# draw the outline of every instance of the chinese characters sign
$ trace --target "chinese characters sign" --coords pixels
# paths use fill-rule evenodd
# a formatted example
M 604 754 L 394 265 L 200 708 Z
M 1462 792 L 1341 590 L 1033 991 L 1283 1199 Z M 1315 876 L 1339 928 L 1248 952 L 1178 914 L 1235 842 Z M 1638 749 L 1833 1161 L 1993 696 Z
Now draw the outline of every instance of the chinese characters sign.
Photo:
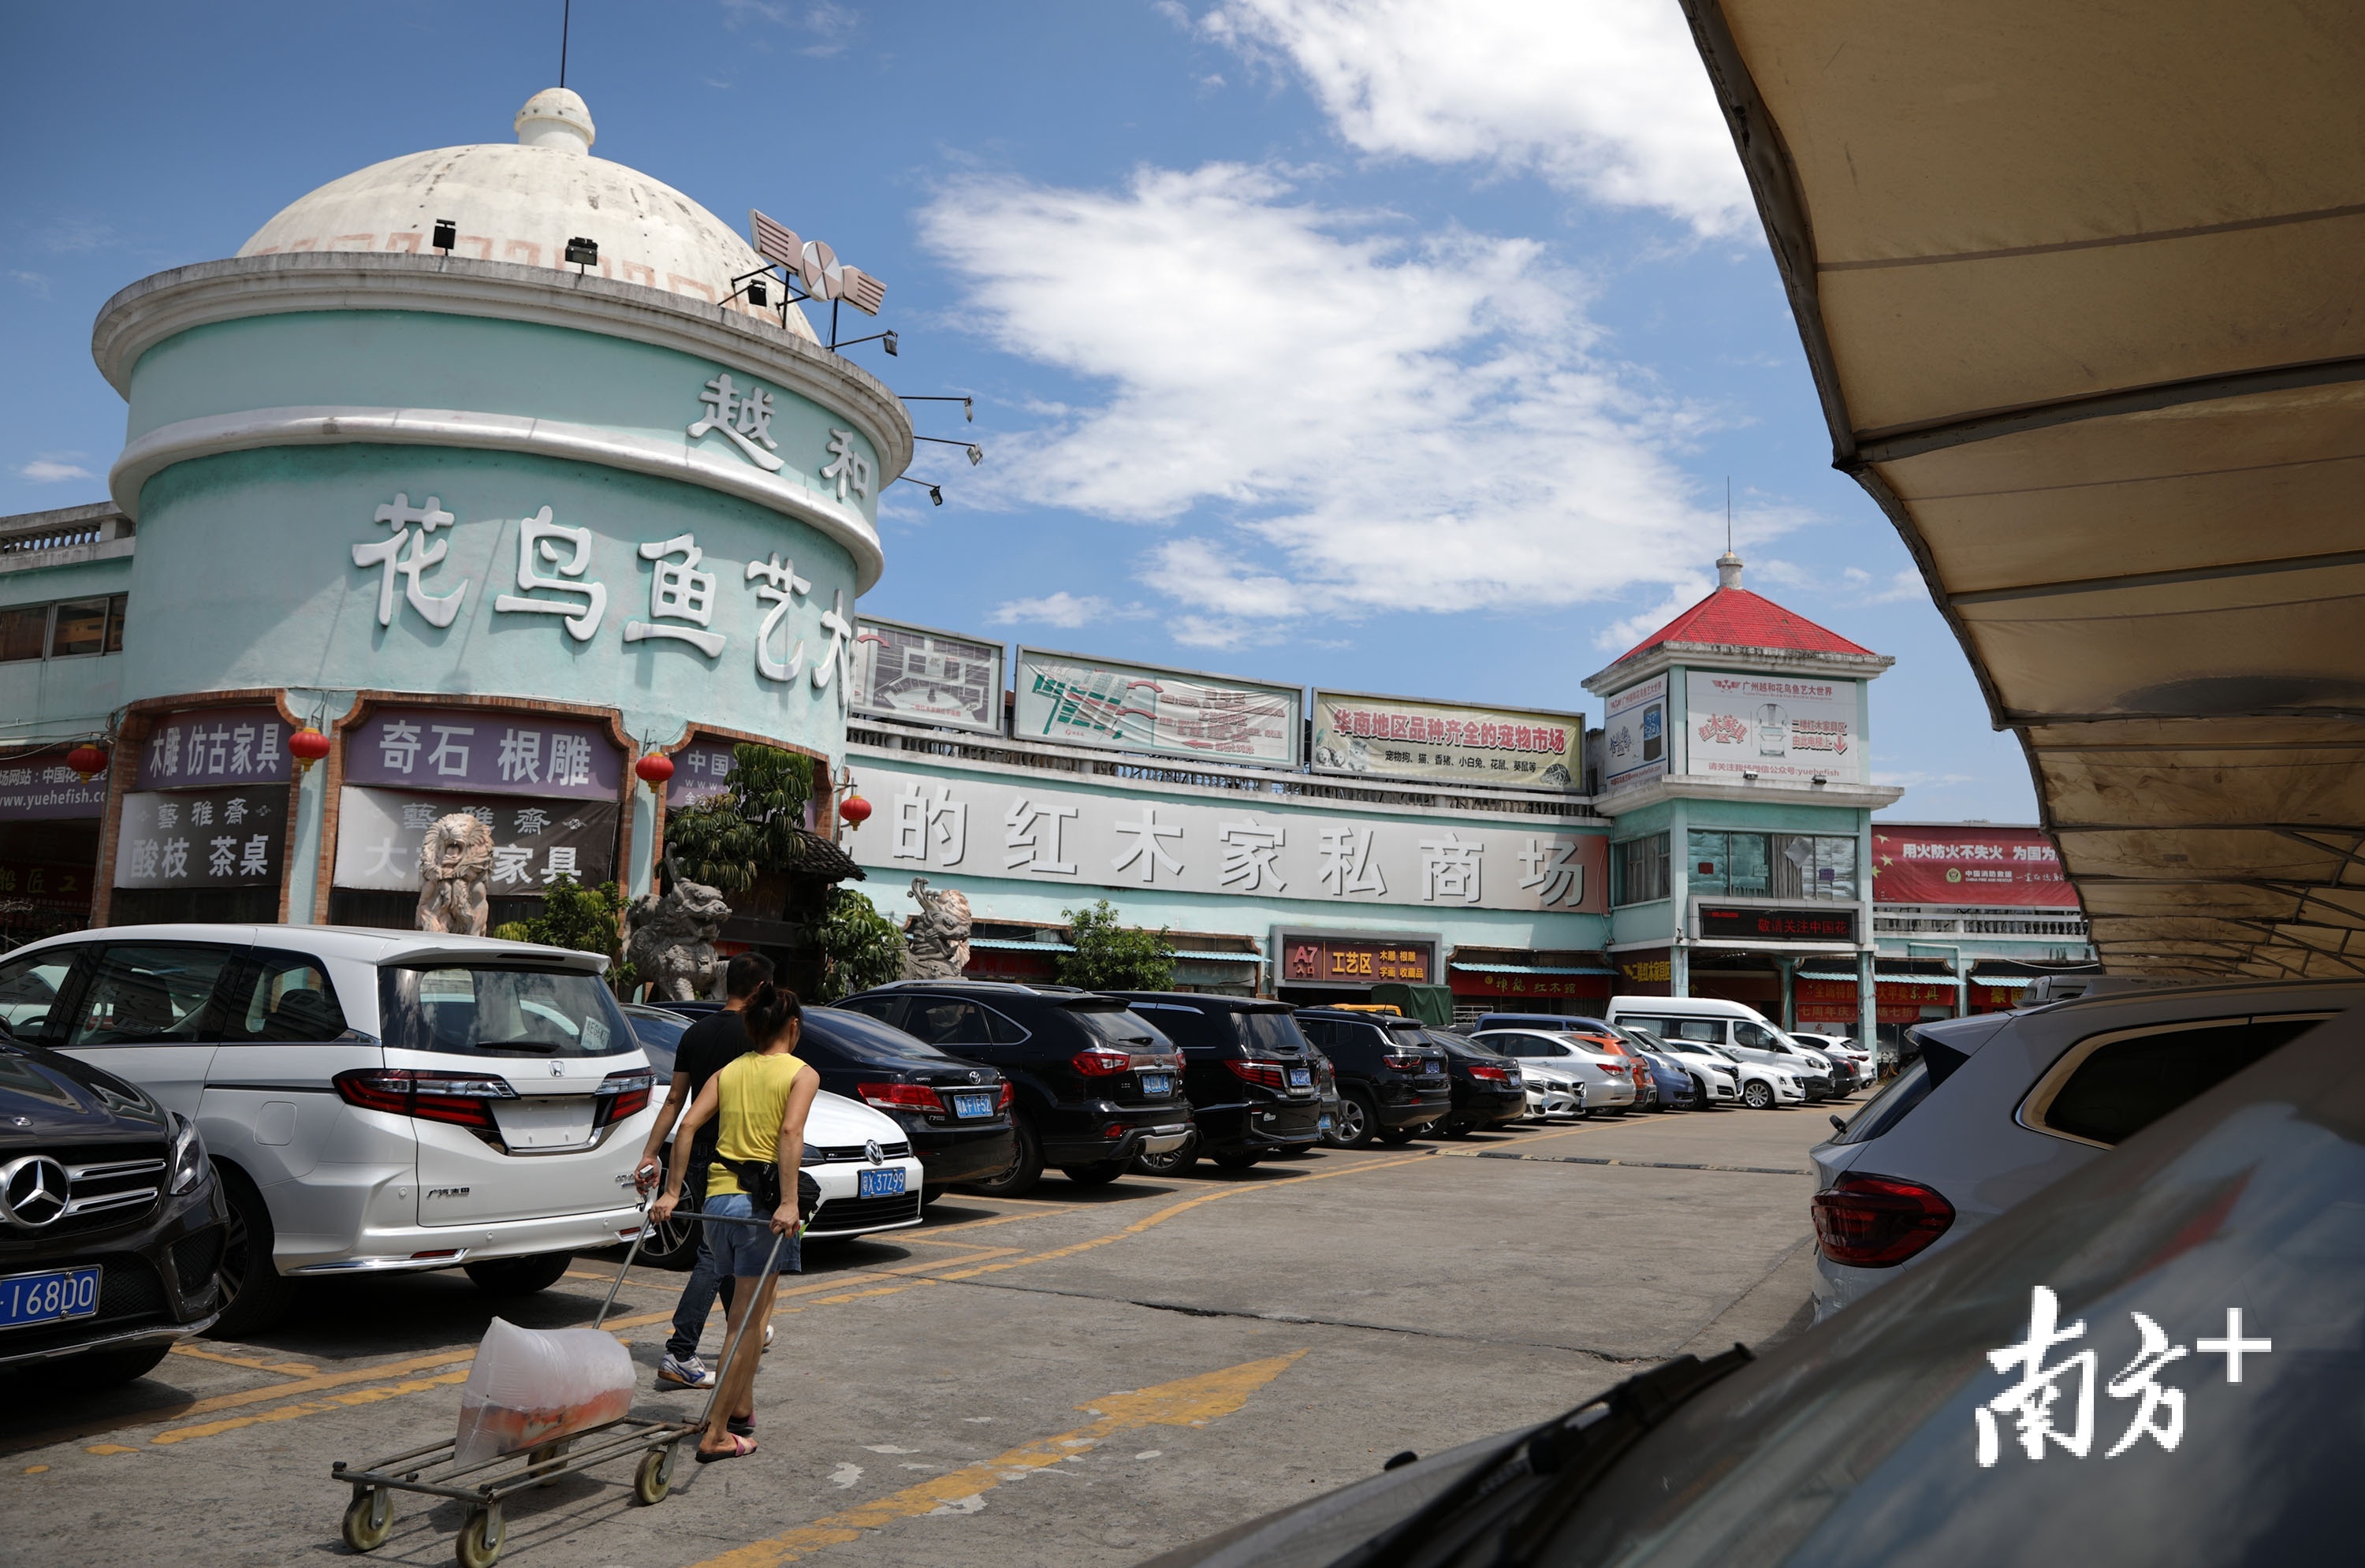
M 1440 782 L 1464 781 L 1575 790 L 1582 787 L 1582 715 L 1484 709 L 1317 690 L 1313 701 L 1313 766 L 1316 771 L 1397 778 Z
M 287 790 L 266 782 L 259 786 L 126 793 L 118 833 L 114 886 L 130 889 L 203 888 L 278 885 L 283 865 Z
M 852 668 L 851 706 L 855 711 L 883 714 L 945 726 L 997 734 L 1002 730 L 1003 647 L 943 633 L 862 617 L 857 619 Z
M 1296 689 L 1021 649 L 1018 655 L 1014 734 L 1019 737 L 1128 751 L 1207 756 L 1230 761 L 1295 767 L 1299 757 L 1301 693 Z
M 667 785 L 667 805 L 668 812 L 698 803 L 724 792 L 727 780 L 735 764 L 734 749 L 730 743 L 698 740 L 668 754 L 676 767 Z
M 1855 939 L 1855 915 L 1852 909 L 1808 910 L 1699 903 L 1696 908 L 1699 937 L 1754 940 L 1799 940 L 1826 942 L 1851 942 Z
M 860 864 L 895 877 L 944 872 L 1026 882 L 1244 895 L 1339 904 L 1597 913 L 1606 910 L 1604 833 L 1552 823 L 1502 827 L 1412 815 L 1390 818 L 1275 812 L 1251 798 L 1236 802 L 1145 795 L 1128 799 L 990 776 L 942 778 L 857 761 L 857 782 L 878 813 L 847 845 Z
M 1951 1014 L 1957 997 L 1952 983 L 1944 981 L 1921 982 L 1877 980 L 1876 983 L 1877 1022 L 1894 1024 L 1920 1022 L 1925 1008 L 1943 1008 Z M 1855 1025 L 1859 1018 L 1857 984 L 1852 980 L 1812 980 L 1801 978 L 1795 982 L 1795 1005 L 1801 1026 L 1818 1023 Z
M 346 734 L 344 777 L 348 783 L 415 789 L 466 790 L 614 801 L 622 776 L 621 755 L 602 727 L 585 722 L 498 710 L 387 709 L 379 709 Z
M 16 859 L 0 860 L 0 901 L 28 903 L 39 909 L 87 916 L 90 909 L 93 877 L 89 865 L 69 865 Z
M 1366 940 L 1284 933 L 1280 936 L 1281 983 L 1364 986 L 1389 981 L 1424 985 L 1432 983 L 1436 943 L 1394 937 Z
M 291 730 L 274 707 L 206 709 L 176 713 L 158 720 L 139 749 L 135 789 L 142 790 L 198 788 L 231 783 L 285 783 L 291 778 L 291 759 L 285 744 Z
M 1603 740 L 1603 786 L 1605 790 L 1641 783 L 1667 773 L 1670 764 L 1667 730 L 1666 676 L 1661 675 L 1606 699 Z
M 477 797 L 348 787 L 340 791 L 340 818 L 333 884 L 342 888 L 411 891 L 420 888 L 420 850 L 427 831 L 444 814 L 474 813 L 491 829 L 495 849 L 486 888 L 490 897 L 538 897 L 562 875 L 591 887 L 613 879 L 619 811 L 614 801 L 529 800 L 509 795 Z
M 1819 776 L 1836 782 L 1863 782 L 1866 776 L 1859 723 L 1858 682 L 1692 671 L 1687 677 L 1688 772 L 1735 778 L 1752 772 L 1765 779 L 1807 782 Z
M 106 775 L 95 776 L 87 784 L 64 763 L 65 748 L 20 756 L 0 763 L 0 822 L 98 818 L 103 812 L 106 790 Z
M 1929 827 L 1875 823 L 1873 842 L 1874 897 L 1880 903 L 2006 906 L 2027 908 L 2075 909 L 2078 895 L 2065 879 L 2056 848 L 2045 835 L 2032 828 L 1940 825 Z

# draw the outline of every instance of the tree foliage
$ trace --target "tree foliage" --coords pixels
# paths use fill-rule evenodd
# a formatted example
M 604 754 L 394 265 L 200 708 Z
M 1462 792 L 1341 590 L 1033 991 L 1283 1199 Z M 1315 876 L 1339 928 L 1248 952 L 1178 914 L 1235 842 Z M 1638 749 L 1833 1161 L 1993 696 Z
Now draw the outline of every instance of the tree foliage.
M 901 931 L 892 921 L 879 913 L 867 896 L 847 887 L 831 889 L 827 909 L 815 932 L 824 969 L 817 1001 L 829 1002 L 900 977 L 905 947 Z
M 630 998 L 637 983 L 633 966 L 621 958 L 622 930 L 621 919 L 626 902 L 614 880 L 588 889 L 562 874 L 544 890 L 543 913 L 523 921 L 505 923 L 492 930 L 493 936 L 604 955 L 611 960 L 607 979 L 617 995 Z
M 1174 958 L 1167 927 L 1155 932 L 1122 926 L 1120 913 L 1104 899 L 1084 912 L 1063 910 L 1076 952 L 1060 957 L 1059 970 L 1060 981 L 1095 991 L 1160 991 L 1171 989 L 1174 980 Z
M 731 894 L 748 891 L 762 874 L 789 872 L 797 863 L 800 850 L 794 830 L 801 828 L 814 785 L 812 761 L 805 756 L 765 745 L 741 744 L 734 747 L 734 763 L 722 795 L 667 815 L 665 849 L 685 877 Z

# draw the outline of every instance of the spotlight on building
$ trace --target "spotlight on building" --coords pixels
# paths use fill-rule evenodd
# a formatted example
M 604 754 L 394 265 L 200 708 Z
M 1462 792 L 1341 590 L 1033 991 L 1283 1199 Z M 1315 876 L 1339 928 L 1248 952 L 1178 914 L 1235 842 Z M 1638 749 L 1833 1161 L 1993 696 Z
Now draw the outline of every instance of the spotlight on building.
M 905 475 L 898 476 L 899 480 L 918 485 L 928 492 L 932 504 L 940 507 L 945 503 L 941 488 L 938 485 L 917 479 Z
M 965 395 L 900 395 L 900 401 L 959 401 L 963 406 L 965 422 L 974 422 L 973 397 Z
M 1811 781 L 1814 786 L 1822 786 L 1828 784 L 1828 777 L 1821 775 L 1814 775 Z
M 1743 770 L 1743 776 L 1744 782 L 1754 783 L 1761 777 L 1757 772 Z
M 943 496 L 940 487 L 930 485 L 926 487 L 933 504 L 941 507 L 944 503 Z
M 981 463 L 984 455 L 981 446 L 973 443 L 966 446 L 966 454 L 974 467 Z
M 768 293 L 765 280 L 760 277 L 747 281 L 745 291 L 748 303 L 754 307 L 764 308 L 768 306 Z
M 569 237 L 565 247 L 565 259 L 567 263 L 577 265 L 579 272 L 589 265 L 598 264 L 599 256 L 597 241 L 582 237 Z
M 457 243 L 456 224 L 452 220 L 438 220 L 432 225 L 432 246 L 446 255 Z
M 899 356 L 899 338 L 897 332 L 891 330 L 881 333 L 885 352 L 891 356 Z
M 915 434 L 913 440 L 940 444 L 955 445 L 962 448 L 973 466 L 982 463 L 984 454 L 981 445 L 947 438 L 939 438 Z

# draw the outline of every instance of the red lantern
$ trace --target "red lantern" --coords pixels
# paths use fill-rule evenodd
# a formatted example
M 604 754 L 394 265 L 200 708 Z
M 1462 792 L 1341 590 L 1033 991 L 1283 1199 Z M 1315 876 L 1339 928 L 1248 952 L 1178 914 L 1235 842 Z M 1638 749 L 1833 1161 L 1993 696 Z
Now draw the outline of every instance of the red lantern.
M 291 734 L 287 747 L 295 762 L 296 770 L 299 777 L 330 754 L 332 744 L 329 737 L 316 729 L 308 726 Z
M 872 808 L 869 802 L 859 794 L 849 794 L 839 803 L 838 815 L 849 827 L 857 829 L 872 813 Z
M 65 758 L 67 766 L 78 774 L 85 783 L 107 768 L 110 755 L 103 748 L 85 743 L 70 751 Z
M 634 765 L 634 774 L 654 791 L 667 782 L 677 770 L 671 758 L 655 752 L 642 756 Z

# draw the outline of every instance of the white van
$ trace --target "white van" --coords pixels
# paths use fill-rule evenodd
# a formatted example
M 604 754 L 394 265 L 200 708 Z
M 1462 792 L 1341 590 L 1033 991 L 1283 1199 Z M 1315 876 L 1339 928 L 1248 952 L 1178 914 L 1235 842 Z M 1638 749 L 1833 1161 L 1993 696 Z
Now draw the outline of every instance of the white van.
M 1743 1003 L 1715 998 L 1612 997 L 1604 1014 L 1610 1022 L 1646 1029 L 1673 1044 L 1691 1041 L 1716 1047 L 1745 1062 L 1756 1063 L 1795 1079 L 1805 1101 L 1827 1099 L 1836 1089 L 1829 1058 L 1792 1039 L 1758 1011 Z M 1778 1082 L 1772 1086 L 1776 1103 L 1788 1099 Z M 1743 1082 L 1744 1102 L 1758 1106 Z
M 33 943 L 0 957 L 0 996 L 12 997 L 12 1032 L 129 1080 L 196 1124 L 221 1178 L 232 1216 L 221 1276 L 231 1297 L 214 1332 L 233 1338 L 263 1326 L 286 1305 L 290 1276 L 461 1268 L 484 1290 L 520 1294 L 555 1283 L 573 1251 L 633 1237 L 642 1219 L 629 1175 L 653 1118 L 654 1071 L 600 976 L 606 960 L 592 954 L 488 939 L 357 928 L 187 924 L 106 927 Z

